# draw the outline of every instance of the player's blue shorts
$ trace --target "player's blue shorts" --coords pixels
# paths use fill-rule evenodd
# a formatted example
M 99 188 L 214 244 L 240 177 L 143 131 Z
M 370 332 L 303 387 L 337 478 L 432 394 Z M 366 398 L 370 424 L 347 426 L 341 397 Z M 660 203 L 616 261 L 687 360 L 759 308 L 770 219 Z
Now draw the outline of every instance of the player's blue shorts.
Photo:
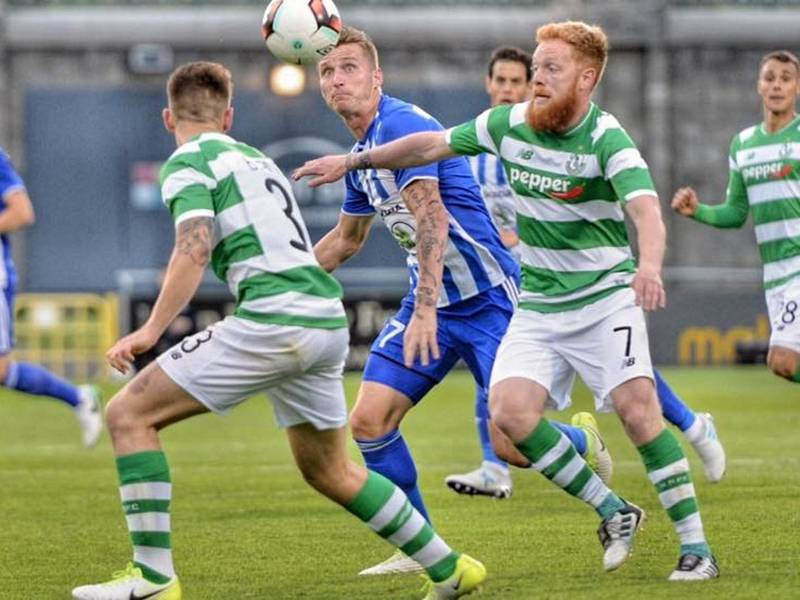
M 15 287 L 11 285 L 4 288 L 0 297 L 0 356 L 8 354 L 12 349 L 14 345 L 14 307 Z
M 516 297 L 516 289 L 508 290 L 514 284 L 509 281 L 461 302 L 439 309 L 437 313 L 437 339 L 440 351 L 440 359 L 431 361 L 427 367 L 420 365 L 418 356 L 412 368 L 405 368 L 403 357 L 403 334 L 413 312 L 413 299 L 406 297 L 399 312 L 390 319 L 374 342 L 364 370 L 363 380 L 384 384 L 406 395 L 415 404 L 452 369 L 459 359 L 463 359 L 473 375 L 479 388 L 487 388 L 496 352 L 513 313 Z

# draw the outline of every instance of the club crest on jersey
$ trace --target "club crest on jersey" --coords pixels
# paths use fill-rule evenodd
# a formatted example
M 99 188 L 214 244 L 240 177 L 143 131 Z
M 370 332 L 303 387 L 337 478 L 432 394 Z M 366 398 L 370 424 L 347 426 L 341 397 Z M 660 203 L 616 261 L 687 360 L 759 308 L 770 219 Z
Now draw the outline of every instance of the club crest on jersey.
M 572 153 L 565 164 L 565 171 L 571 176 L 576 176 L 580 174 L 585 170 L 588 161 L 586 155 L 581 155 L 576 153 Z
M 779 150 L 779 156 L 783 159 L 791 157 L 793 153 L 793 145 L 789 142 L 785 142 Z

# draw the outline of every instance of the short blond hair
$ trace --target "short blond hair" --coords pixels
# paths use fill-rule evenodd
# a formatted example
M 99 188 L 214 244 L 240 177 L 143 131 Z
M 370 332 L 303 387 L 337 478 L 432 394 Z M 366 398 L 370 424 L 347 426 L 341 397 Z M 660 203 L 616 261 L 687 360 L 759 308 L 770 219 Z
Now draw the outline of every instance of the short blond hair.
M 372 61 L 374 68 L 379 68 L 379 62 L 378 51 L 373 41 L 364 31 L 348 26 L 343 26 L 339 39 L 337 43 L 337 47 L 347 44 L 354 44 L 358 45 L 365 51 Z
M 167 94 L 170 108 L 176 120 L 203 122 L 217 122 L 221 120 L 225 112 L 230 106 L 233 94 L 233 83 L 230 71 L 219 63 L 199 61 L 181 65 L 172 73 L 167 82 Z
M 547 24 L 538 28 L 536 34 L 537 43 L 552 40 L 560 40 L 570 45 L 580 58 L 586 61 L 588 65 L 597 69 L 596 86 L 601 79 L 607 63 L 609 47 L 608 39 L 601 27 L 578 21 L 567 21 Z

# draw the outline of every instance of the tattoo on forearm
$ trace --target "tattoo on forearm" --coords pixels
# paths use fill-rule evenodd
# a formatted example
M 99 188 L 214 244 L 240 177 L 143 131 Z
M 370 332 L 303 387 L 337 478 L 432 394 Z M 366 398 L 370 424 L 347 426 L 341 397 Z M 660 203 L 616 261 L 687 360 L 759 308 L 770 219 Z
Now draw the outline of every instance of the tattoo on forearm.
M 415 307 L 436 307 L 443 266 L 445 248 L 447 243 L 446 236 L 441 234 L 441 224 L 446 215 L 438 190 L 438 182 L 422 180 L 413 183 L 404 191 L 403 198 L 415 216 L 417 225 L 416 238 L 416 247 L 419 266 L 419 279 Z
M 416 306 L 436 307 L 436 295 L 435 290 L 429 287 L 419 287 L 418 285 L 416 292 Z
M 199 217 L 188 219 L 178 225 L 177 231 L 176 246 L 177 251 L 181 254 L 188 255 L 194 263 L 200 266 L 206 266 L 210 261 L 213 243 L 213 218 L 209 217 Z
M 370 151 L 362 151 L 357 153 L 352 153 L 347 155 L 345 164 L 348 171 L 368 169 L 373 166 L 371 160 Z

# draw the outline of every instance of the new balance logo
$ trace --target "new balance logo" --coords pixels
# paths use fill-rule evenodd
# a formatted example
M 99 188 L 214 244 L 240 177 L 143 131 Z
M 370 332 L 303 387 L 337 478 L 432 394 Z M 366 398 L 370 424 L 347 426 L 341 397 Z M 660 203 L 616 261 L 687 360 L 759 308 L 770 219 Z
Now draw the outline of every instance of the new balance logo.
M 521 151 L 517 154 L 517 158 L 521 158 L 523 160 L 531 160 L 534 156 L 535 154 L 533 150 L 519 150 Z
M 635 365 L 636 361 L 636 357 L 625 357 L 622 362 L 622 367 L 623 369 L 631 367 Z

